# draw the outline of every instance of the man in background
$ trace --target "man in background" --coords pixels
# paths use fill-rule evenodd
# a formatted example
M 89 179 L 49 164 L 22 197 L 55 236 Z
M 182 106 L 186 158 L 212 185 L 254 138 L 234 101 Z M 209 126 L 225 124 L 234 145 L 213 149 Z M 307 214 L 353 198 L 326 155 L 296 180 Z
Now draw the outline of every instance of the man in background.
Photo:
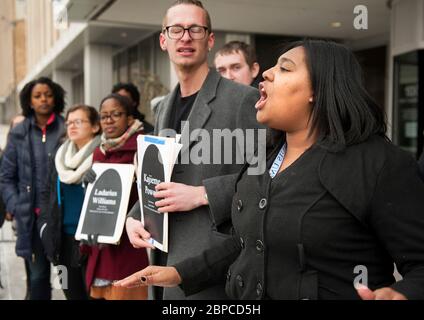
M 224 45 L 215 55 L 214 61 L 217 72 L 221 74 L 221 76 L 239 83 L 256 87 L 258 86 L 258 81 L 254 81 L 258 75 L 260 70 L 260 66 L 257 60 L 255 49 L 251 46 L 241 41 L 231 41 Z

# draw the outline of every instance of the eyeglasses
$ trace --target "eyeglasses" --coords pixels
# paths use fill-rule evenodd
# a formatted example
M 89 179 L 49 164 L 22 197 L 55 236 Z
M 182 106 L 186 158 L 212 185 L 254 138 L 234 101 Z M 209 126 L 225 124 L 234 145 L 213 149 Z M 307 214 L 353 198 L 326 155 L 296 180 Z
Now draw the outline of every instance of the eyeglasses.
M 170 39 L 176 40 L 180 40 L 184 35 L 187 30 L 190 36 L 192 40 L 200 40 L 204 39 L 208 30 L 208 27 L 194 25 L 187 28 L 177 25 L 173 25 L 175 26 L 168 26 L 164 28 L 164 32 L 166 31 L 167 34 Z
M 113 120 L 114 121 L 118 121 L 122 116 L 123 115 L 127 113 L 123 112 L 113 112 L 110 114 L 100 114 L 100 120 L 101 122 L 105 122 L 109 119 Z
M 76 119 L 72 121 L 66 121 L 65 123 L 66 127 L 69 127 L 73 125 L 74 123 L 75 127 L 79 128 L 81 127 L 83 123 L 88 122 L 90 121 L 80 119 Z

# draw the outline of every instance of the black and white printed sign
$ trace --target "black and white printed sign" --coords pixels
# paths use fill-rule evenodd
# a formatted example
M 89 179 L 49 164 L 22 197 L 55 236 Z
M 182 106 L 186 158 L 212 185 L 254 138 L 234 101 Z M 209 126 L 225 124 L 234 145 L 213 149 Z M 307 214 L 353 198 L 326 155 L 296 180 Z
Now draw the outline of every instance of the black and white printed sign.
M 134 165 L 130 164 L 121 164 L 95 163 L 92 168 L 96 173 L 96 181 L 88 185 L 79 222 L 75 236 L 76 240 L 86 240 L 91 236 L 96 236 L 99 243 L 118 244 L 121 237 L 125 221 L 134 173 Z
M 137 185 L 140 203 L 142 222 L 145 228 L 151 235 L 151 243 L 160 250 L 168 252 L 168 213 L 160 213 L 154 202 L 160 200 L 153 196 L 155 192 L 155 186 L 162 182 L 169 182 L 171 178 L 173 168 L 179 152 L 181 149 L 182 145 L 176 142 L 175 138 L 167 138 L 146 135 L 138 137 L 138 156 L 137 181 Z

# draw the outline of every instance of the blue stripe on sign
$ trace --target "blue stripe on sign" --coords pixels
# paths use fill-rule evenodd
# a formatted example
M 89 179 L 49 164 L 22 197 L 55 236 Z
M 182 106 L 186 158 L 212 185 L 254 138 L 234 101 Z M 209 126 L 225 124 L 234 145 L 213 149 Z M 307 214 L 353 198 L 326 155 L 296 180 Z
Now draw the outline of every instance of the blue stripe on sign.
M 156 144 L 164 145 L 165 143 L 165 141 L 161 139 L 152 137 L 145 136 L 144 138 L 145 142 L 148 142 Z

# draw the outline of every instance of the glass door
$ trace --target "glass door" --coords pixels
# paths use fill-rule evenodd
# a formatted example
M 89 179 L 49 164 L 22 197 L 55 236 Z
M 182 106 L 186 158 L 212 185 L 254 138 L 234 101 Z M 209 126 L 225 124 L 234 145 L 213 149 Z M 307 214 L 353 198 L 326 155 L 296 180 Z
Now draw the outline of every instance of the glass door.
M 408 53 L 395 57 L 394 66 L 394 111 L 393 118 L 394 130 L 393 139 L 395 144 L 417 156 L 422 147 L 419 148 L 419 134 L 419 126 L 419 115 L 418 100 L 419 78 L 418 55 L 418 51 Z

